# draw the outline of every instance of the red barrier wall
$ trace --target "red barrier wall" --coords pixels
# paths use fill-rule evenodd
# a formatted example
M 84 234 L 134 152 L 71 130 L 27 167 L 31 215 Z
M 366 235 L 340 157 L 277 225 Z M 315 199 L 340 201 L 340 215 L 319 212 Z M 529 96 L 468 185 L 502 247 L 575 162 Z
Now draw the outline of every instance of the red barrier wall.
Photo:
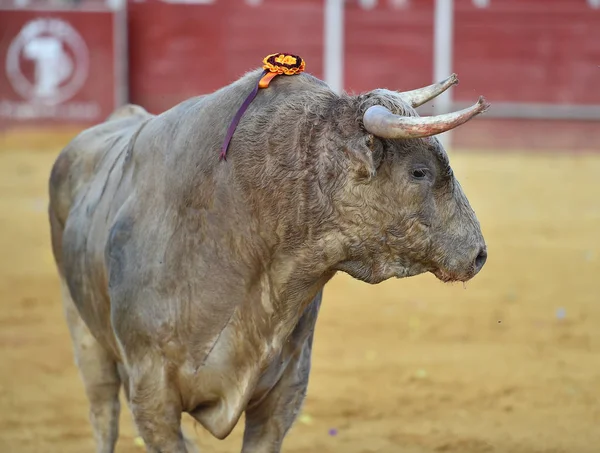
M 288 52 L 300 55 L 307 61 L 307 71 L 322 78 L 323 20 L 322 0 L 265 0 L 254 7 L 241 0 L 219 0 L 209 5 L 170 4 L 152 0 L 139 3 L 129 0 L 129 15 L 130 92 L 132 101 L 143 105 L 152 112 L 160 112 L 189 97 L 215 90 L 233 81 L 249 70 L 259 67 L 267 54 L 278 52 Z
M 254 6 L 240 0 L 216 0 L 215 4 L 203 5 L 172 4 L 154 0 L 140 2 L 129 0 L 129 17 L 130 91 L 132 101 L 143 105 L 151 111 L 161 111 L 188 97 L 214 90 L 236 79 L 247 70 L 257 67 L 265 55 L 279 51 L 300 54 L 307 62 L 307 71 L 319 77 L 323 77 L 323 0 L 265 0 Z M 433 0 L 423 0 L 402 6 L 397 2 L 382 2 L 372 10 L 365 10 L 355 2 L 347 2 L 345 45 L 345 87 L 352 91 L 363 91 L 383 86 L 400 89 L 414 88 L 430 81 L 432 72 L 433 20 Z M 153 17 L 160 17 L 161 21 L 153 21 Z
M 461 84 L 454 88 L 455 100 L 470 101 L 482 92 L 492 101 L 573 104 L 600 104 L 600 90 L 594 89 L 600 81 L 600 9 L 591 9 L 584 0 L 491 0 L 488 8 L 476 8 L 471 0 L 455 0 L 454 68 L 461 78 Z
M 238 78 L 246 71 L 259 66 L 264 55 L 275 52 L 297 53 L 306 59 L 307 71 L 323 78 L 324 0 L 215 0 L 210 4 L 180 4 L 157 0 L 127 0 L 129 101 L 142 105 L 154 113 L 162 112 L 189 97 L 213 91 Z M 591 9 L 585 0 L 491 0 L 487 8 L 477 8 L 471 0 L 455 0 L 454 71 L 459 74 L 461 83 L 452 89 L 456 101 L 473 102 L 482 93 L 492 102 L 583 104 L 600 104 L 600 90 L 594 89 L 600 77 L 600 9 Z M 365 9 L 355 0 L 346 0 L 344 74 L 345 88 L 353 93 L 380 87 L 402 90 L 422 86 L 431 82 L 433 69 L 434 0 L 379 0 L 373 9 Z M 0 128 L 9 123 L 88 123 L 102 120 L 115 107 L 115 91 L 121 84 L 114 82 L 115 66 L 113 56 L 115 23 L 111 12 L 93 13 L 81 10 L 46 13 L 35 11 L 3 11 L 0 15 L 0 58 L 7 62 L 8 48 L 27 20 L 38 16 L 63 18 L 80 34 L 89 52 L 88 76 L 72 97 L 50 106 L 34 102 L 29 97 L 35 79 L 34 64 L 19 55 L 18 66 L 29 87 L 19 92 L 7 75 L 7 66 L 0 76 Z M 473 144 L 478 146 L 493 136 L 494 120 L 486 121 L 486 127 L 472 126 L 456 132 L 456 143 L 465 143 L 472 137 L 477 137 Z M 527 146 L 526 130 L 518 133 L 523 146 Z M 71 75 L 59 83 L 61 89 L 70 84 Z M 549 144 L 559 142 L 549 137 Z M 71 55 L 67 45 L 63 51 Z
M 115 25 L 114 14 L 107 10 L 80 11 L 20 10 L 0 10 L 0 28 L 2 35 L 0 42 L 0 61 L 4 62 L 0 76 L 0 128 L 16 124 L 52 124 L 67 123 L 87 125 L 103 120 L 121 102 L 117 97 L 117 87 L 122 82 L 115 79 L 117 68 L 115 60 Z
M 129 0 L 129 39 L 131 100 L 142 104 L 153 111 L 161 111 L 188 97 L 213 90 L 237 78 L 245 71 L 258 65 L 265 54 L 280 51 L 298 53 L 307 60 L 307 70 L 322 78 L 323 40 L 323 0 L 264 0 L 254 7 L 241 0 L 217 0 L 212 5 L 190 5 L 166 3 L 156 0 L 140 2 Z M 483 92 L 491 101 L 564 103 L 571 104 L 600 104 L 600 91 L 588 88 L 597 85 L 600 57 L 600 9 L 591 9 L 584 0 L 492 0 L 487 8 L 478 8 L 469 0 L 456 0 L 454 55 L 454 69 L 461 77 L 461 84 L 452 90 L 457 101 L 470 101 Z M 355 92 L 380 87 L 395 89 L 409 89 L 430 83 L 433 71 L 433 22 L 434 0 L 380 0 L 373 9 L 364 9 L 357 1 L 349 0 L 346 4 L 344 69 L 345 89 Z
M 355 92 L 360 92 L 380 88 L 403 90 L 418 88 L 431 82 L 433 71 L 433 22 L 434 0 L 403 1 L 381 1 L 372 9 L 365 9 L 355 1 L 347 1 L 345 28 L 344 80 L 346 89 Z

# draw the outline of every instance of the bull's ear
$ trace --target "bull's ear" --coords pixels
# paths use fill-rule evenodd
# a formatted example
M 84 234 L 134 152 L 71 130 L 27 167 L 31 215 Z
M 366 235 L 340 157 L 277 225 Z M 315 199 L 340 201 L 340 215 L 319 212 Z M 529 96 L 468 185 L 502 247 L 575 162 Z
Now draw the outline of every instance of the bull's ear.
M 350 160 L 350 167 L 358 182 L 367 183 L 371 181 L 375 176 L 381 160 L 381 143 L 370 134 L 366 134 L 354 140 L 348 142 L 345 150 Z

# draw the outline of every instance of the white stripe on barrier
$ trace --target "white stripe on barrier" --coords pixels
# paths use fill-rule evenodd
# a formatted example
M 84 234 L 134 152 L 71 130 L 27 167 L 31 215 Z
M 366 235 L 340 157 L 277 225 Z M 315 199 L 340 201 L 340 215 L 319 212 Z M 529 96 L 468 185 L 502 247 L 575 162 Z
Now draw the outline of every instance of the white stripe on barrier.
M 344 42 L 344 0 L 326 0 L 324 11 L 324 26 L 325 30 L 324 37 L 325 41 L 324 46 L 324 78 L 334 92 L 339 93 L 343 91 L 343 64 Z
M 438 82 L 445 79 L 452 73 L 453 67 L 453 45 L 454 7 L 453 0 L 436 0 L 435 4 L 434 19 L 434 23 L 433 82 Z M 443 93 L 435 99 L 434 110 L 436 114 L 449 112 L 452 104 L 451 89 Z M 451 132 L 449 131 L 438 136 L 444 147 L 448 147 Z

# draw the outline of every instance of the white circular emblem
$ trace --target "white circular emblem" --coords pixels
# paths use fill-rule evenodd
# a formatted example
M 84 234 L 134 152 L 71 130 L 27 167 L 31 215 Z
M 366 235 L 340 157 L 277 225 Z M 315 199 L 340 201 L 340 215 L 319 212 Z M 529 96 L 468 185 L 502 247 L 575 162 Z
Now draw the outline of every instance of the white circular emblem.
M 25 25 L 9 46 L 6 63 L 7 76 L 15 91 L 24 98 L 33 102 L 49 105 L 55 105 L 72 98 L 83 85 L 88 75 L 89 61 L 88 49 L 84 41 L 77 31 L 69 24 L 59 19 L 36 19 Z

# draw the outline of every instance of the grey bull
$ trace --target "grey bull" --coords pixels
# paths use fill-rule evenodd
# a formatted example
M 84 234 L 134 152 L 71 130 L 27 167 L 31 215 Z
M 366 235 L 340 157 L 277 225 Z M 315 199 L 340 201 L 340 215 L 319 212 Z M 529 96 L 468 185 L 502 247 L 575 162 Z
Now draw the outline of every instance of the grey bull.
M 325 284 L 339 271 L 370 284 L 431 272 L 443 281 L 468 281 L 483 267 L 487 253 L 479 222 L 453 172 L 446 153 L 435 135 L 461 125 L 488 107 L 483 98 L 466 110 L 422 118 L 414 110 L 457 82 L 455 75 L 442 82 L 406 93 L 380 89 L 358 95 L 336 94 L 322 81 L 306 73 L 275 78 L 267 89 L 262 89 L 243 116 L 230 143 L 226 161 L 219 161 L 219 152 L 233 115 L 262 73 L 256 69 L 214 93 L 190 99 L 157 116 L 136 105 L 123 106 L 104 122 L 79 133 L 58 155 L 51 172 L 49 214 L 53 251 L 62 283 L 64 307 L 76 358 L 90 404 L 90 418 L 99 452 L 113 452 L 118 437 L 119 393 L 121 386 L 148 452 L 186 452 L 190 446 L 181 430 L 181 413 L 188 413 L 218 439 L 226 438 L 245 413 L 243 453 L 279 453 L 285 436 L 301 408 L 309 379 L 313 333 Z

